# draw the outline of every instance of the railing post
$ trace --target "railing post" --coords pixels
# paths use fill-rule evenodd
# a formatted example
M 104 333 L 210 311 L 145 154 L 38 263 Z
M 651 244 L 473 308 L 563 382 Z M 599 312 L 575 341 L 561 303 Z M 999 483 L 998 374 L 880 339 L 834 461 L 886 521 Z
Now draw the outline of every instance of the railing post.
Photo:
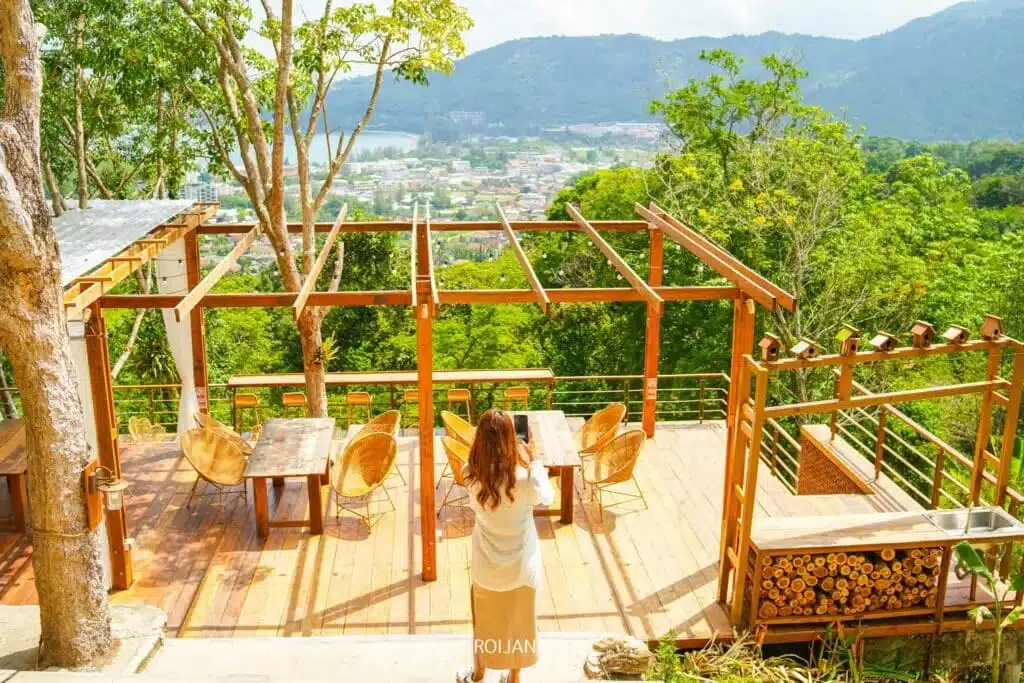
M 938 449 L 938 453 L 936 461 L 931 501 L 931 505 L 932 509 L 938 509 L 941 499 L 941 483 L 944 465 L 945 453 L 945 449 L 940 446 Z
M 388 385 L 389 399 L 389 409 L 393 411 L 396 407 L 396 401 L 394 385 Z
M 878 428 L 876 436 L 875 469 L 875 478 L 879 480 L 882 470 L 882 460 L 884 453 L 884 444 L 886 427 L 887 407 L 883 404 L 880 408 L 878 420 Z
M 773 424 L 772 425 L 771 457 L 770 464 L 771 472 L 773 476 L 777 476 L 777 458 L 779 435 L 779 427 Z
M 623 380 L 623 389 L 624 403 L 626 411 L 626 420 L 628 423 L 629 419 L 630 410 L 629 395 L 630 387 L 628 378 L 627 380 Z
M 705 379 L 701 378 L 699 381 L 699 402 L 698 406 L 699 416 L 699 423 L 703 424 L 704 418 L 705 385 Z
M 156 420 L 154 400 L 153 394 L 154 390 L 152 389 L 148 389 L 147 392 L 149 419 L 151 424 L 155 424 Z

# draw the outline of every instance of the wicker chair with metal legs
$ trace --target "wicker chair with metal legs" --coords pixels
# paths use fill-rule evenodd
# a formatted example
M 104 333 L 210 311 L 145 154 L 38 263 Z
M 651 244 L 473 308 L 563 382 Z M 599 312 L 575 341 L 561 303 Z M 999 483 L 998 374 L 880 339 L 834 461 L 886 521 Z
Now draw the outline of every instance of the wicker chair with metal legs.
M 144 417 L 130 417 L 128 423 L 129 429 L 129 433 L 132 438 L 134 443 L 152 443 L 162 441 L 166 433 L 165 428 L 159 424 L 151 423 L 149 419 Z
M 574 441 L 581 457 L 591 457 L 615 437 L 626 414 L 626 406 L 621 403 L 613 403 L 596 412 L 574 435 Z
M 377 433 L 387 433 L 397 440 L 400 426 L 401 416 L 398 410 L 390 410 L 377 416 L 372 419 L 353 436 L 353 440 Z M 403 485 L 407 484 L 406 480 L 396 459 L 395 467 L 393 473 L 399 476 Z
M 209 429 L 221 435 L 236 445 L 247 458 L 252 454 L 253 448 L 251 444 L 238 434 L 225 425 L 206 413 L 198 412 L 193 414 L 195 420 L 203 429 Z
M 232 494 L 240 495 L 247 503 L 247 491 L 244 478 L 247 460 L 235 442 L 212 429 L 201 428 L 187 431 L 181 436 L 181 446 L 185 457 L 195 470 L 198 475 L 190 493 L 186 507 L 190 508 L 200 482 L 205 482 L 216 489 L 214 493 L 201 495 L 215 495 L 218 499 L 217 506 L 224 507 L 224 496 Z M 241 490 L 227 490 L 240 485 Z
M 379 491 L 383 492 L 385 501 L 394 512 L 395 506 L 387 489 L 383 484 L 394 467 L 397 456 L 397 442 L 388 432 L 377 432 L 350 441 L 338 459 L 331 464 L 331 484 L 339 520 L 343 510 L 350 512 L 364 521 L 371 531 L 387 511 L 371 515 L 370 505 L 374 494 Z M 365 513 L 344 503 L 342 499 L 361 499 L 365 507 Z
M 619 506 L 639 499 L 647 510 L 647 502 L 634 476 L 634 468 L 647 438 L 642 430 L 630 430 L 616 437 L 591 456 L 582 461 L 582 475 L 584 482 L 591 485 L 596 494 L 602 521 L 604 508 Z M 631 481 L 636 489 L 636 493 L 612 489 L 610 487 Z M 603 498 L 606 493 L 610 495 L 618 496 L 618 500 L 608 505 L 604 504 Z
M 451 494 L 456 485 L 466 489 L 466 483 L 464 475 L 464 470 L 469 458 L 469 447 L 453 438 L 448 436 L 444 436 L 440 439 L 448 460 L 448 468 L 452 475 L 452 480 L 438 509 L 437 515 L 439 519 L 445 506 L 463 501 L 450 501 Z
M 459 416 L 449 411 L 441 411 L 440 416 L 447 436 L 463 444 L 467 447 L 471 447 L 476 431 L 475 427 Z M 450 470 L 450 465 L 447 461 L 442 470 L 441 476 L 442 480 Z

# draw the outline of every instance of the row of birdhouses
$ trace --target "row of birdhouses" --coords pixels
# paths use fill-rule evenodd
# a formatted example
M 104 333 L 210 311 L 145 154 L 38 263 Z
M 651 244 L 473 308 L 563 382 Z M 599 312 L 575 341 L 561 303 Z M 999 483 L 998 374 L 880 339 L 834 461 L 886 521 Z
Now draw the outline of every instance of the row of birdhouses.
M 836 336 L 839 347 L 839 355 L 845 356 L 857 353 L 862 338 L 860 330 L 850 325 L 844 324 Z M 934 345 L 936 334 L 934 326 L 930 323 L 918 320 L 910 330 L 913 348 L 924 349 Z M 759 343 L 762 361 L 770 362 L 779 360 L 782 347 L 782 343 L 779 337 L 768 332 Z M 821 346 L 813 340 L 804 337 L 790 349 L 790 354 L 799 359 L 813 359 L 824 352 Z M 899 340 L 897 336 L 885 331 L 879 331 L 868 343 L 876 352 L 891 352 L 898 348 Z M 980 331 L 981 338 L 990 341 L 995 340 L 1003 335 L 1002 319 L 994 315 L 986 315 Z M 948 344 L 961 345 L 970 340 L 970 331 L 961 325 L 952 325 L 942 333 L 942 339 Z

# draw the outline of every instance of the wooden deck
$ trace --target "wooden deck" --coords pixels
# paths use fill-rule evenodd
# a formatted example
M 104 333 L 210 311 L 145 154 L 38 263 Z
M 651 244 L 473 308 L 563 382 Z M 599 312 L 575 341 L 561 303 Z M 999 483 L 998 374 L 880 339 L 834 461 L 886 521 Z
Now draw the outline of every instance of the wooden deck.
M 468 508 L 446 507 L 439 524 L 438 581 L 426 584 L 419 578 L 418 496 L 394 476 L 388 484 L 398 507 L 369 534 L 361 521 L 349 517 L 338 523 L 332 501 L 323 536 L 310 536 L 307 529 L 273 528 L 265 541 L 258 538 L 252 507 L 235 498 L 221 511 L 204 498 L 190 510 L 183 507 L 195 475 L 173 444 L 124 447 L 123 470 L 135 494 L 128 501 L 130 533 L 136 538 L 134 586 L 112 597 L 116 604 L 144 603 L 159 606 L 169 614 L 168 635 L 180 637 L 361 634 L 463 633 L 471 629 L 468 572 L 472 515 Z M 680 640 L 693 645 L 733 634 L 723 609 L 715 602 L 725 442 L 723 423 L 662 424 L 641 458 L 636 474 L 650 507 L 612 508 L 601 518 L 577 477 L 575 523 L 565 526 L 552 517 L 538 517 L 547 585 L 540 594 L 539 617 L 541 631 L 628 633 L 655 640 L 674 628 Z M 869 512 L 877 509 L 869 496 L 794 496 L 762 466 L 757 497 L 760 515 L 777 516 Z M 28 604 L 36 600 L 27 539 L 22 535 L 0 532 L 0 604 Z M 302 519 L 308 514 L 305 482 L 291 481 L 270 496 L 271 514 L 278 519 Z M 415 486 L 418 471 L 416 450 L 411 441 L 399 457 L 406 480 Z M 0 517 L 10 514 L 7 490 L 0 490 Z

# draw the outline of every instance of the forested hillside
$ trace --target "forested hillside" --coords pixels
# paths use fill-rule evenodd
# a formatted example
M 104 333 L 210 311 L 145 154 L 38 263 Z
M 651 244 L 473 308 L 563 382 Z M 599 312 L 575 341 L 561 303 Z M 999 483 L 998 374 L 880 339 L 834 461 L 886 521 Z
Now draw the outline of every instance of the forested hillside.
M 786 52 L 812 74 L 803 86 L 808 101 L 847 117 L 855 126 L 864 125 L 871 134 L 925 140 L 963 140 L 1024 137 L 1024 85 L 1018 75 L 1024 72 L 1020 35 L 1024 35 L 1024 0 L 972 0 L 926 18 L 915 20 L 892 32 L 857 41 L 772 33 L 722 38 L 697 38 L 667 42 L 640 36 L 615 36 L 528 38 L 505 43 L 460 59 L 452 78 L 436 79 L 428 89 L 405 83 L 386 82 L 373 120 L 376 127 L 416 131 L 449 129 L 448 111 L 483 111 L 486 125 L 501 123 L 511 134 L 571 123 L 649 120 L 648 102 L 694 78 L 705 78 L 710 71 L 697 59 L 701 51 L 722 47 L 748 59 L 750 74 L 758 74 L 757 59 L 764 54 Z M 363 79 L 339 84 L 329 102 L 331 121 L 353 120 L 363 113 L 357 106 L 370 83 Z

